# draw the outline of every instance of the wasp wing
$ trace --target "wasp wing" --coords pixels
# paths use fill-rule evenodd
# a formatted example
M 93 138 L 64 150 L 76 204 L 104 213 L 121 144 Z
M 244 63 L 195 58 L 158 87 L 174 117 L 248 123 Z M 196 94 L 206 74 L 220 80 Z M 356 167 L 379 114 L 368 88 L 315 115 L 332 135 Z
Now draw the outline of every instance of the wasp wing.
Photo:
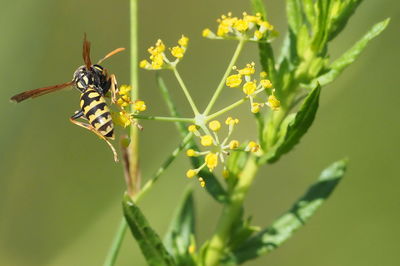
M 19 102 L 23 101 L 30 98 L 34 98 L 40 96 L 53 92 L 60 90 L 73 85 L 73 80 L 69 82 L 52 86 L 45 87 L 27 91 L 23 92 L 12 97 L 11 98 L 10 100 L 18 103 Z
M 90 43 L 87 39 L 86 36 L 86 32 L 84 35 L 83 45 L 83 49 L 82 54 L 85 65 L 87 69 L 90 69 L 91 65 L 92 65 L 90 57 Z

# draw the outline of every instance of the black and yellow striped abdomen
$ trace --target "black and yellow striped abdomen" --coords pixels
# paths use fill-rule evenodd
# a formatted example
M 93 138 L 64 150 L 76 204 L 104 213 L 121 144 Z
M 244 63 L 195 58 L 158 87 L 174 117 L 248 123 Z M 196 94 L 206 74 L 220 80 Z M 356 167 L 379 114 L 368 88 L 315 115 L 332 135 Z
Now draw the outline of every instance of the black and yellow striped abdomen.
M 89 87 L 85 92 L 81 94 L 80 101 L 80 106 L 83 113 L 86 118 L 93 127 L 100 133 L 104 136 L 110 138 L 114 137 L 113 131 L 114 127 L 111 116 L 110 111 L 104 98 L 99 92 L 94 89 Z

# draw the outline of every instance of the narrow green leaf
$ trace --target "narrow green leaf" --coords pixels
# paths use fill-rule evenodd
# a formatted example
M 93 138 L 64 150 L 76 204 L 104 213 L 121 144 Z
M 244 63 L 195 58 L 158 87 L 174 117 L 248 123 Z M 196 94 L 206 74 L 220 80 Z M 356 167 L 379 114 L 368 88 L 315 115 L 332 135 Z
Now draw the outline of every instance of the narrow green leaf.
M 347 67 L 355 61 L 361 53 L 366 47 L 369 42 L 383 32 L 384 28 L 385 29 L 391 20 L 389 18 L 385 20 L 374 25 L 371 30 L 366 33 L 361 40 L 360 40 L 351 48 L 340 57 L 333 62 L 329 67 L 327 72 L 314 80 L 311 84 L 305 85 L 305 87 L 314 87 L 318 82 L 322 86 L 330 83 L 340 75 L 346 67 Z
M 124 215 L 126 219 L 132 234 L 138 243 L 141 250 L 147 262 L 151 266 L 160 266 L 175 265 L 175 262 L 162 243 L 159 237 L 155 231 L 151 227 L 141 211 L 137 205 L 126 195 L 123 201 L 123 207 Z
M 329 37 L 328 35 L 329 41 L 333 39 L 343 30 L 351 16 L 352 16 L 357 8 L 361 3 L 364 0 L 347 0 L 339 5 L 342 5 L 337 9 L 339 10 L 333 9 L 331 12 L 334 14 L 331 14 L 332 18 L 333 22 L 332 20 L 331 26 L 329 30 Z
M 201 170 L 198 175 L 205 179 L 206 184 L 205 188 L 214 199 L 221 203 L 222 203 L 227 201 L 227 193 L 218 180 L 210 171 Z M 178 117 L 180 116 L 177 110 L 177 108 L 173 100 L 165 83 L 160 75 L 157 75 L 157 83 L 162 93 L 164 99 L 167 104 L 168 109 L 171 115 Z M 177 122 L 176 126 L 183 139 L 188 133 L 187 126 L 184 122 Z M 190 160 L 194 168 L 200 167 L 202 163 L 197 157 L 191 157 Z M 199 150 L 197 145 L 193 138 L 187 144 L 186 148 L 189 149 Z
M 266 162 L 272 163 L 277 161 L 282 155 L 288 152 L 300 141 L 301 137 L 305 134 L 312 124 L 314 120 L 318 107 L 319 103 L 319 99 L 321 88 L 318 84 L 309 94 L 304 101 L 298 112 L 292 116 L 288 116 L 287 120 L 281 128 L 280 137 L 276 145 L 269 150 L 266 154 L 259 159 L 259 163 L 262 164 Z
M 258 47 L 259 45 L 259 52 L 260 60 L 263 70 L 264 71 L 268 73 L 272 82 L 276 82 L 276 77 L 275 60 L 273 50 L 271 44 L 267 42 L 259 42 Z M 267 14 L 266 9 L 262 1 L 263 0 L 252 0 L 252 4 L 253 10 L 255 13 L 259 13 L 261 14 L 263 19 L 267 19 Z
M 286 9 L 287 17 L 289 24 L 289 26 L 293 32 L 297 35 L 298 31 L 300 28 L 304 23 L 303 18 L 303 14 L 301 6 L 301 1 L 299 0 L 286 0 Z
M 258 257 L 261 255 L 268 253 L 279 247 L 293 235 L 295 231 L 302 227 L 331 194 L 345 174 L 347 164 L 347 160 L 340 160 L 331 165 L 322 172 L 317 182 L 312 185 L 302 198 L 301 198 L 294 204 L 290 210 L 274 221 L 272 225 L 255 235 L 245 242 L 226 259 L 227 263 L 234 264 L 239 264 Z
M 260 13 L 261 15 L 264 19 L 267 19 L 267 12 L 264 4 L 262 0 L 251 0 L 251 2 L 254 13 Z
M 177 210 L 172 220 L 168 230 L 164 239 L 164 243 L 167 249 L 174 257 L 178 265 L 186 266 L 187 265 L 194 265 L 193 259 L 189 252 L 189 247 L 191 244 L 191 239 L 195 234 L 195 211 L 193 195 L 193 192 L 190 188 L 185 194 L 181 204 Z

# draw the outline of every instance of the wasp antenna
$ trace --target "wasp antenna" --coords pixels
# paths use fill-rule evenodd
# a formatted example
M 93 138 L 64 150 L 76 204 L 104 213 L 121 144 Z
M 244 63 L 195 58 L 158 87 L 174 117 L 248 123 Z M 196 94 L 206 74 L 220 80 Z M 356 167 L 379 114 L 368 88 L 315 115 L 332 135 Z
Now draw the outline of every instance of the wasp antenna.
M 108 54 L 98 61 L 98 64 L 100 64 L 105 60 L 110 57 L 125 50 L 127 48 L 120 47 L 122 48 L 118 48 L 108 53 Z

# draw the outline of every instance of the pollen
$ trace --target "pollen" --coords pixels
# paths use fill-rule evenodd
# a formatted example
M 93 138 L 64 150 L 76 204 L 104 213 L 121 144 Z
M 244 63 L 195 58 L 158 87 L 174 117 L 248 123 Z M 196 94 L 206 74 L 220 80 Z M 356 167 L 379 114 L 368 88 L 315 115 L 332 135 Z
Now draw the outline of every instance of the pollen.
M 226 85 L 229 87 L 234 88 L 232 87 L 237 87 L 241 84 L 242 80 L 241 75 L 239 74 L 236 74 L 229 76 L 226 81 Z
M 219 121 L 218 120 L 214 120 L 209 123 L 209 127 L 212 131 L 216 132 L 217 130 L 218 132 L 221 127 L 221 125 Z
M 136 100 L 138 101 L 135 101 L 133 105 L 133 109 L 137 111 L 142 112 L 146 110 L 146 106 L 145 102 L 141 100 Z
M 255 92 L 257 87 L 255 81 L 248 81 L 250 82 L 246 82 L 243 87 L 243 92 L 247 95 L 251 95 Z
M 279 110 L 280 106 L 280 101 L 274 96 L 276 95 L 270 95 L 268 98 L 268 99 L 267 105 L 273 110 L 275 110 L 273 111 Z
M 218 155 L 214 153 L 208 153 L 205 158 L 205 162 L 210 171 L 213 171 L 214 169 L 218 164 Z
M 188 178 L 192 178 L 197 175 L 197 171 L 193 169 L 189 169 L 186 173 L 186 175 Z
M 127 112 L 123 111 L 119 112 L 113 112 L 111 113 L 112 119 L 114 123 L 121 126 L 125 128 L 131 124 L 131 117 Z
M 181 46 L 186 47 L 188 46 L 189 38 L 183 35 L 182 36 L 178 41 L 178 44 Z
M 209 146 L 213 145 L 213 140 L 212 136 L 208 135 L 205 135 L 201 137 L 201 145 L 205 146 Z
M 179 59 L 181 59 L 184 55 L 185 50 L 182 47 L 176 46 L 171 49 L 171 54 L 175 57 Z

